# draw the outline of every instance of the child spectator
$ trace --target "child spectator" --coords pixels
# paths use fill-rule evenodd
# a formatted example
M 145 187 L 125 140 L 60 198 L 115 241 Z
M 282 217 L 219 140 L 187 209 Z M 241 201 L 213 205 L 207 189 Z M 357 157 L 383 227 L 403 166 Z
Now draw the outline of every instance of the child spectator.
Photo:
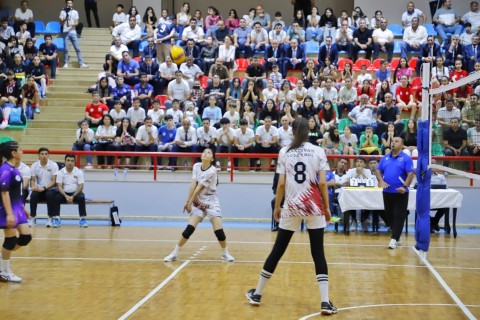
M 116 8 L 116 12 L 113 14 L 112 23 L 110 27 L 110 32 L 112 32 L 113 28 L 125 22 L 127 22 L 125 13 L 123 12 L 124 8 L 125 7 L 121 4 L 117 4 Z
M 147 115 L 148 116 L 152 118 L 153 124 L 155 127 L 160 128 L 162 122 L 165 115 L 165 107 L 160 105 L 160 101 L 157 99 L 153 99 L 152 102 L 152 109 L 148 110 Z
M 276 89 L 279 89 L 281 85 L 283 80 L 283 76 L 282 75 L 279 71 L 279 67 L 278 64 L 272 64 L 272 71 L 269 76 L 269 79 L 272 80 L 274 85 Z
M 113 109 L 111 109 L 109 113 L 112 118 L 113 118 L 115 126 L 119 127 L 121 125 L 122 119 L 126 117 L 126 113 L 125 110 L 122 109 L 122 105 L 120 101 L 118 100 L 113 100 Z

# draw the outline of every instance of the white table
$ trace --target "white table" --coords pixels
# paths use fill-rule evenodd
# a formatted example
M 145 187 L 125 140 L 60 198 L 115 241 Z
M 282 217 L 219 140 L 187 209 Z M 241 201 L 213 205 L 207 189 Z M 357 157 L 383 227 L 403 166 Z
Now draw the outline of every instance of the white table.
M 339 204 L 342 211 L 355 210 L 384 210 L 383 196 L 383 192 L 381 188 L 344 187 L 340 189 L 338 199 Z M 452 189 L 431 189 L 431 209 L 449 208 L 453 208 L 453 227 L 454 237 L 456 237 L 456 219 L 457 209 L 462 206 L 463 196 L 459 191 Z M 409 190 L 410 192 L 407 210 L 416 210 L 416 196 L 417 190 Z

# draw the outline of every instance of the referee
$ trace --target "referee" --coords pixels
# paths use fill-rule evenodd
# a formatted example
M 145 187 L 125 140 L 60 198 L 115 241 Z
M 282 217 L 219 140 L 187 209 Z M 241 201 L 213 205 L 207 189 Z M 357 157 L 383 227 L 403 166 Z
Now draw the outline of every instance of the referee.
M 388 248 L 393 249 L 397 247 L 403 228 L 408 204 L 409 188 L 413 178 L 414 172 L 412 158 L 402 151 L 404 146 L 402 137 L 394 137 L 392 144 L 392 151 L 381 159 L 377 169 L 376 174 L 378 181 L 378 185 L 383 188 L 383 197 L 385 210 L 385 214 L 391 227 L 392 233 Z

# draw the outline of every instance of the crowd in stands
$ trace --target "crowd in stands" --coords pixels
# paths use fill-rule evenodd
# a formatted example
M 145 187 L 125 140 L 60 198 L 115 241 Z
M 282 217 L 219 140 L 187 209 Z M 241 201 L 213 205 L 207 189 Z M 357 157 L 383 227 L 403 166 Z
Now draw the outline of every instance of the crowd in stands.
M 479 31 L 480 13 L 477 1 L 471 1 L 469 12 L 461 15 L 453 8 L 451 0 L 445 0 L 433 17 L 433 24 L 427 24 L 427 16 L 410 2 L 401 17 L 402 25 L 391 25 L 379 9 L 370 20 L 357 6 L 349 17 L 347 9 L 336 15 L 331 8 L 326 8 L 322 14 L 316 6 L 295 11 L 293 18 L 283 16 L 281 12 L 267 13 L 260 4 L 241 17 L 232 8 L 225 17 L 213 6 L 208 6 L 206 17 L 200 10 L 192 11 L 189 3 L 184 3 L 176 16 L 163 9 L 159 18 L 150 6 L 142 16 L 133 5 L 126 13 L 122 4 L 117 5 L 111 24 L 112 43 L 96 83 L 90 90 L 93 94 L 93 102 L 86 107 L 86 116 L 82 126 L 98 128 L 93 138 L 86 127 L 77 134 L 76 148 L 95 150 L 122 150 L 195 151 L 205 145 L 216 144 L 221 152 L 248 151 L 275 153 L 289 142 L 288 126 L 297 117 L 310 118 L 312 142 L 321 146 L 330 154 L 386 154 L 393 136 L 402 136 L 409 141 L 408 151 L 415 156 L 416 120 L 420 114 L 422 99 L 418 75 L 423 61 L 432 63 L 432 87 L 442 86 L 459 80 L 480 69 Z M 45 65 L 51 68 L 50 78 L 55 78 L 58 51 L 50 35 L 44 35 L 44 42 L 36 49 L 32 20 L 33 14 L 28 15 L 28 2 L 22 1 L 19 15 L 15 18 L 18 34 L 8 25 L 8 16 L 0 29 L 0 41 L 4 48 L 0 57 L 0 88 L 11 86 L 7 70 L 13 70 L 17 86 L 15 98 L 5 89 L 1 89 L 2 102 L 22 105 L 38 112 L 38 97 L 46 95 L 47 79 Z M 433 103 L 437 140 L 446 155 L 478 155 L 480 110 L 478 106 L 479 80 L 436 96 Z M 31 76 L 39 85 L 39 92 L 33 92 L 30 79 L 21 87 L 22 71 L 25 79 Z M 111 165 L 111 161 L 98 160 L 100 165 Z M 123 128 L 125 117 L 132 128 Z M 211 129 L 204 128 L 207 119 Z M 176 46 L 184 49 L 179 54 Z M 207 140 L 201 135 L 208 132 Z M 178 61 L 184 55 L 186 61 Z

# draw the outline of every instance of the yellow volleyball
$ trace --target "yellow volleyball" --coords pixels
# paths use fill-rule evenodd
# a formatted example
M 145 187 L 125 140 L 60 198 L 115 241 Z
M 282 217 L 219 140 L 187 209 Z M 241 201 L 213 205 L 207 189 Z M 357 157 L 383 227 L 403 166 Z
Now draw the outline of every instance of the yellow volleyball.
M 172 46 L 170 51 L 173 62 L 178 65 L 182 64 L 186 59 L 185 53 L 182 47 L 174 45 L 175 46 Z

